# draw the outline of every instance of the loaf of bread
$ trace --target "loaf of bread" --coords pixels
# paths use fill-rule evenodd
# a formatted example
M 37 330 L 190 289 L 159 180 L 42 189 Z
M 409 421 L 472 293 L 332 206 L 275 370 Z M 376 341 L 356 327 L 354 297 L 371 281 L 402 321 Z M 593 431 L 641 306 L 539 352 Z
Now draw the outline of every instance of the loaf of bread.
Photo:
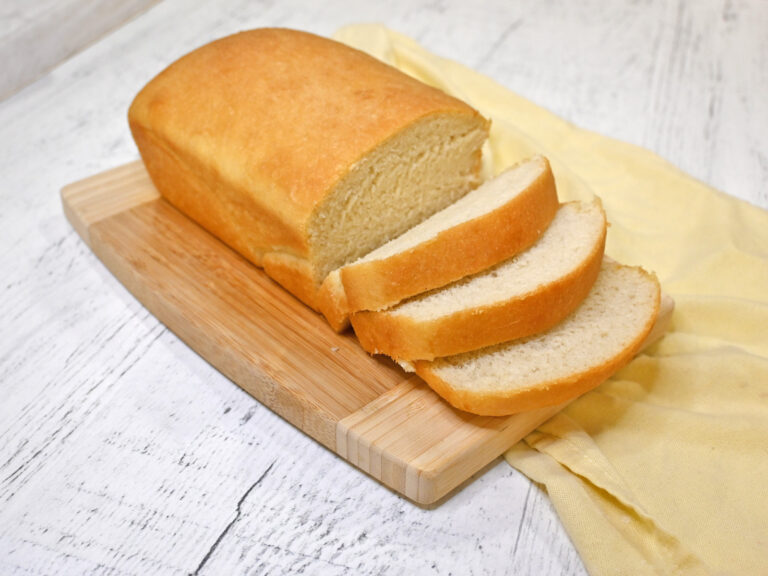
M 536 156 L 510 168 L 495 178 L 486 182 L 454 203 L 387 243 L 356 261 L 328 275 L 321 288 L 319 308 L 334 328 L 340 330 L 345 327 L 349 312 L 386 309 L 407 298 L 448 284 L 491 267 L 523 251 L 532 245 L 548 227 L 559 207 L 554 178 L 548 161 L 543 156 Z
M 592 291 L 574 313 L 550 330 L 539 335 L 433 361 L 420 360 L 404 367 L 414 370 L 440 395 L 456 408 L 484 415 L 505 415 L 562 403 L 588 391 L 602 382 L 625 364 L 634 356 L 653 327 L 659 311 L 660 289 L 655 277 L 639 268 L 624 266 L 605 258 Z
M 466 104 L 352 48 L 308 33 L 282 29 L 261 29 L 236 34 L 208 44 L 177 60 L 148 83 L 135 98 L 129 110 L 129 125 L 151 179 L 166 200 L 259 267 L 305 303 L 322 312 L 337 331 L 350 319 L 364 347 L 373 353 L 385 352 L 416 372 L 442 397 L 459 409 L 486 415 L 504 415 L 561 403 L 599 384 L 635 354 L 658 317 L 660 289 L 653 275 L 603 259 L 606 222 L 600 203 L 559 205 L 548 160 L 537 156 L 481 186 L 482 148 L 490 123 Z
M 243 255 L 311 307 L 317 308 L 317 292 L 328 273 L 366 254 L 462 197 L 481 182 L 481 148 L 488 135 L 488 122 L 469 106 L 363 53 L 336 42 L 307 33 L 282 29 L 261 29 L 236 34 L 205 45 L 170 65 L 143 88 L 129 108 L 129 124 L 146 168 L 160 193 L 173 205 Z
M 561 205 L 553 221 L 538 241 L 527 250 L 497 265 L 438 290 L 418 295 L 386 310 L 356 312 L 351 315 L 352 325 L 363 348 L 372 353 L 385 354 L 397 360 L 433 359 L 437 357 L 449 356 L 532 335 L 552 328 L 577 308 L 592 288 L 601 266 L 606 236 L 606 219 L 599 200 L 589 203 L 572 202 Z

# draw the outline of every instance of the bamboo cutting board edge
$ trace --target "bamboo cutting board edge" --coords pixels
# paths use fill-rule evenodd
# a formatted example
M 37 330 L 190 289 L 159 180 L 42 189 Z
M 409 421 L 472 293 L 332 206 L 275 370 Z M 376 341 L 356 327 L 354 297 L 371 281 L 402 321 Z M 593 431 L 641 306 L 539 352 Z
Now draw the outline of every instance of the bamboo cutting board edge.
M 456 410 L 441 399 L 419 378 L 405 373 L 393 363 L 368 356 L 350 335 L 336 335 L 321 317 L 299 302 L 253 266 L 165 202 L 153 186 L 141 162 L 135 161 L 65 186 L 61 193 L 64 213 L 79 235 L 112 273 L 155 316 L 213 366 L 270 409 L 365 473 L 420 505 L 436 505 L 544 421 L 562 409 L 563 405 L 506 417 L 481 417 Z M 665 298 L 663 314 L 647 344 L 660 336 L 671 314 L 672 300 Z

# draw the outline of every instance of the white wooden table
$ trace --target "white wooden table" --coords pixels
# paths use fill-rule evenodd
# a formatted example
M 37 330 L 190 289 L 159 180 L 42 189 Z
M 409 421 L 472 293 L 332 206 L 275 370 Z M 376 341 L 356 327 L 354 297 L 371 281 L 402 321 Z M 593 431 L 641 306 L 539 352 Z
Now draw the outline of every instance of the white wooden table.
M 347 22 L 380 21 L 414 38 L 434 52 L 463 62 L 581 126 L 651 148 L 702 181 L 768 208 L 768 3 L 758 0 L 689 2 L 682 0 L 632 2 L 503 0 L 489 2 L 396 0 L 361 2 L 165 0 L 0 104 L 0 559 L 0 574 L 159 574 L 174 573 L 227 574 L 584 574 L 583 566 L 543 492 L 500 460 L 436 509 L 420 509 L 357 471 L 268 411 L 209 366 L 155 320 L 105 270 L 63 218 L 59 197 L 60 186 L 138 157 L 124 119 L 130 99 L 151 76 L 181 54 L 213 38 L 245 28 L 272 25 L 295 27 L 328 35 Z

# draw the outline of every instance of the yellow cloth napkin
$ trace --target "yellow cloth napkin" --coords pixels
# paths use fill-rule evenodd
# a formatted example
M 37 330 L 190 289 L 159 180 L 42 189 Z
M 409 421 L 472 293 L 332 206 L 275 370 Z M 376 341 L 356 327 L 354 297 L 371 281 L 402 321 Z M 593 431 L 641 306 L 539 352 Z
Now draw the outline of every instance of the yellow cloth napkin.
M 493 122 L 487 157 L 487 171 L 496 172 L 526 156 L 540 152 L 551 160 L 562 200 L 600 195 L 611 222 L 606 252 L 617 260 L 654 270 L 677 305 L 668 335 L 595 391 L 580 398 L 505 454 L 510 464 L 544 486 L 591 575 L 644 574 L 768 574 L 768 266 L 768 212 L 708 188 L 650 152 L 578 128 L 461 65 L 432 55 L 409 39 L 378 25 L 355 25 L 340 30 L 336 37 L 470 103 Z

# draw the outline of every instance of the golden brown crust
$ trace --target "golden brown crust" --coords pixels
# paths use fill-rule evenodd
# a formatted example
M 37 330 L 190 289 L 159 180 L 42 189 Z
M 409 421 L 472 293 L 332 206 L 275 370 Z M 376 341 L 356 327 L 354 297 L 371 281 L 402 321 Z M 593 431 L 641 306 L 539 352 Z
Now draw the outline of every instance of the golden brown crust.
M 328 275 L 321 285 L 319 290 L 317 299 L 318 309 L 324 316 L 332 328 L 337 332 L 342 332 L 350 326 L 348 310 L 345 293 L 341 284 L 340 274 L 337 270 Z
M 556 380 L 541 383 L 535 386 L 521 389 L 499 390 L 469 390 L 455 387 L 438 376 L 434 370 L 432 362 L 420 360 L 413 363 L 415 371 L 435 392 L 456 408 L 479 415 L 496 416 L 503 416 L 560 404 L 577 397 L 596 387 L 628 363 L 638 352 L 653 328 L 659 313 L 660 303 L 660 289 L 655 276 L 649 274 L 656 286 L 656 296 L 654 308 L 645 325 L 628 346 L 606 361 L 581 371 Z
M 314 310 L 318 311 L 317 288 L 314 279 L 312 270 L 307 260 L 278 252 L 271 252 L 264 255 L 262 262 L 265 272 L 274 280 L 280 284 L 305 304 Z
M 134 100 L 129 111 L 129 123 L 144 162 L 157 188 L 171 203 L 259 266 L 265 253 L 279 253 L 306 260 L 314 276 L 315 291 L 321 280 L 313 264 L 307 226 L 313 212 L 360 159 L 397 133 L 432 115 L 453 114 L 484 120 L 471 107 L 363 53 L 336 42 L 307 33 L 282 29 L 263 29 L 244 32 L 212 42 L 177 60 L 144 87 Z
M 138 125 L 132 125 L 133 138 L 142 152 L 143 160 L 155 186 L 169 203 L 256 265 L 262 266 L 263 247 L 247 241 L 254 233 L 244 235 L 238 234 L 238 228 L 232 225 L 227 202 L 208 202 L 199 200 L 217 195 L 214 180 L 190 168 L 189 163 L 167 143 L 161 141 L 155 137 L 152 132 Z M 248 211 L 243 211 L 240 226 L 256 230 L 269 224 L 268 220 L 263 222 Z M 224 187 L 218 194 L 224 195 L 231 193 Z
M 449 356 L 540 333 L 552 328 L 577 308 L 589 293 L 600 271 L 605 242 L 605 227 L 603 233 L 591 252 L 579 267 L 565 276 L 517 298 L 478 308 L 468 308 L 456 313 L 425 322 L 418 322 L 407 316 L 394 314 L 388 311 L 376 312 L 365 311 L 352 314 L 351 321 L 358 338 L 365 351 L 388 355 L 397 360 L 431 360 L 437 357 Z
M 385 309 L 404 299 L 445 285 L 488 268 L 524 250 L 533 244 L 547 228 L 557 212 L 558 202 L 554 178 L 548 161 L 544 158 L 545 170 L 528 188 L 498 209 L 479 217 L 443 231 L 430 240 L 422 243 L 412 249 L 384 259 L 351 264 L 341 269 L 342 284 L 350 312 Z

